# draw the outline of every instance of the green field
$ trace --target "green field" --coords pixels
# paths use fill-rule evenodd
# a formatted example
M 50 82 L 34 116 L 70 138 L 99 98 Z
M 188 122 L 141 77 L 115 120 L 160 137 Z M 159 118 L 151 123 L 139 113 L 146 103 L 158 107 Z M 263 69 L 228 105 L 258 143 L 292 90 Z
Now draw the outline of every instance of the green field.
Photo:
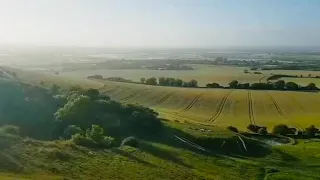
M 248 83 L 257 82 L 264 76 L 260 74 L 244 74 L 244 67 L 217 66 L 210 65 L 212 66 L 204 65 L 191 65 L 195 70 L 145 70 L 141 69 L 133 70 L 107 70 L 109 69 L 101 70 L 86 70 L 66 72 L 62 72 L 59 74 L 71 77 L 81 77 L 85 78 L 89 76 L 97 74 L 101 75 L 105 77 L 121 77 L 135 81 L 139 82 L 141 77 L 149 78 L 150 77 L 170 77 L 179 78 L 185 81 L 188 81 L 192 79 L 198 80 L 199 86 L 204 86 L 208 83 L 216 82 L 222 85 L 227 86 L 229 82 L 236 79 L 241 83 L 250 82 Z

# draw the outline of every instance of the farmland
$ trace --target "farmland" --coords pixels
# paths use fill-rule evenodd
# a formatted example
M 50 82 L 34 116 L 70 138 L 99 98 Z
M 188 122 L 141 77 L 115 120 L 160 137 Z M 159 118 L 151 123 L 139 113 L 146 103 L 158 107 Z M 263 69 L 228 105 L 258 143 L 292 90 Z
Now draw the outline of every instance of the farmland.
M 319 126 L 320 111 L 318 110 L 317 105 L 320 101 L 320 97 L 319 93 L 270 91 L 241 90 L 190 88 L 184 88 L 164 87 L 135 84 L 105 81 L 99 81 L 82 80 L 78 78 L 66 78 L 61 75 L 45 74 L 35 74 L 34 72 L 20 71 L 21 75 L 19 77 L 24 78 L 24 81 L 39 84 L 42 80 L 47 87 L 54 83 L 65 87 L 74 85 L 78 83 L 84 87 L 90 87 L 99 89 L 101 93 L 107 94 L 113 99 L 125 103 L 137 103 L 154 109 L 160 113 L 161 117 L 173 120 L 184 122 L 184 121 L 225 127 L 231 125 L 245 131 L 248 124 L 253 124 L 267 126 L 270 131 L 274 125 L 280 124 L 284 124 L 301 129 L 311 125 Z
M 245 131 L 248 124 L 254 124 L 264 126 L 270 131 L 273 126 L 281 123 L 300 129 L 307 127 L 312 124 L 318 126 L 320 114 L 317 107 L 320 97 L 317 93 L 278 91 L 227 89 L 189 88 L 165 87 L 107 81 L 106 80 L 96 81 L 47 73 L 8 68 L 3 69 L 16 72 L 16 80 L 33 85 L 49 88 L 56 84 L 65 89 L 78 85 L 84 88 L 94 88 L 116 100 L 125 103 L 138 103 L 156 110 L 160 115 L 166 128 L 163 133 L 156 136 L 141 137 L 141 144 L 140 148 L 126 147 L 117 147 L 101 151 L 72 146 L 69 141 L 40 141 L 32 140 L 16 141 L 14 145 L 1 153 L 0 157 L 14 165 L 13 168 L 24 166 L 25 171 L 32 170 L 30 174 L 13 173 L 7 169 L 0 172 L 0 178 L 5 179 L 63 179 L 71 177 L 75 179 L 83 178 L 88 179 L 125 179 L 129 177 L 133 179 L 152 179 L 156 178 L 161 179 L 257 179 L 317 179 L 319 175 L 319 143 L 299 140 L 297 145 L 265 146 L 259 146 L 260 142 L 243 137 L 249 152 L 239 149 L 238 134 L 228 130 L 224 127 L 231 125 L 236 127 L 240 130 Z M 207 149 L 216 151 L 212 154 L 206 154 L 177 140 L 174 135 L 190 139 L 194 142 L 203 143 Z M 52 156 L 54 152 L 70 155 L 71 160 L 59 159 L 52 164 Z M 225 149 L 223 146 L 226 141 L 228 145 Z M 231 150 L 232 154 L 224 154 Z M 269 169 L 276 169 L 275 173 Z M 14 158 L 20 157 L 19 161 Z
M 120 77 L 128 79 L 135 81 L 140 81 L 140 78 L 143 77 L 149 78 L 150 77 L 170 77 L 179 78 L 185 81 L 188 81 L 195 78 L 198 82 L 199 86 L 204 86 L 208 83 L 215 82 L 225 86 L 231 81 L 237 79 L 240 83 L 251 82 L 259 82 L 260 79 L 264 77 L 262 74 L 244 74 L 244 67 L 219 66 L 209 65 L 189 65 L 195 69 L 193 70 L 181 70 L 177 71 L 171 70 L 150 70 L 140 69 L 116 70 L 111 70 L 107 69 L 103 70 L 81 70 L 66 72 L 60 72 L 60 74 L 65 76 L 72 77 L 81 77 L 85 78 L 92 75 L 98 74 L 104 77 Z

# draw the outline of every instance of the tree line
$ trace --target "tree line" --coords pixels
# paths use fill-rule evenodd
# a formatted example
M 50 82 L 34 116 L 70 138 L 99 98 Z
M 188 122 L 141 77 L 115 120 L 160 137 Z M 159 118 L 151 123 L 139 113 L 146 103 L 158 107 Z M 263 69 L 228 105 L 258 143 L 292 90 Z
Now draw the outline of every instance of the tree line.
M 303 130 L 298 130 L 295 128 L 291 128 L 284 124 L 279 124 L 274 126 L 271 133 L 276 135 L 280 135 L 293 137 L 298 138 L 312 138 L 319 137 L 320 135 L 320 133 L 319 128 L 318 128 L 313 125 L 312 125 L 308 127 Z M 249 124 L 247 127 L 248 131 L 259 134 L 263 135 L 267 135 L 268 133 L 267 127 L 263 126 L 253 125 L 255 124 Z M 232 126 L 228 126 L 227 129 L 237 133 L 239 132 L 237 128 Z
M 197 81 L 193 79 L 187 82 L 177 78 L 167 77 L 159 77 L 158 79 L 154 77 L 150 77 L 152 78 L 141 78 L 140 81 L 142 84 L 153 85 L 165 86 L 180 87 L 198 87 L 198 81 Z

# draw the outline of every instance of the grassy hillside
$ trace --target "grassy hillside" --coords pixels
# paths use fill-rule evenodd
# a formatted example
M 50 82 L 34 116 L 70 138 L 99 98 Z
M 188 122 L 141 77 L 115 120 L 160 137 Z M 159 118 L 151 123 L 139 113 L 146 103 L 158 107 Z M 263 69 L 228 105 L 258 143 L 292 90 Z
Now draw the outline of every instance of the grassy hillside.
M 221 154 L 218 150 L 221 145 L 221 141 L 227 141 L 226 145 L 232 145 L 235 134 L 225 130 L 214 127 L 175 123 L 167 124 L 168 129 L 162 136 L 152 139 L 141 140 L 141 144 L 139 148 L 134 148 L 126 146 L 104 150 L 89 149 L 75 145 L 67 141 L 56 141 L 50 142 L 38 141 L 30 139 L 17 139 L 11 143 L 10 147 L 0 149 L 1 166 L 0 164 L 0 179 L 105 179 L 148 179 L 230 179 L 237 180 L 250 179 L 254 180 L 263 179 L 273 180 L 280 179 L 307 179 L 314 180 L 320 177 L 319 169 L 320 161 L 320 147 L 319 143 L 313 142 L 308 143 L 302 142 L 295 146 L 287 145 L 276 147 L 264 147 L 256 146 L 257 142 L 244 138 L 249 152 L 243 153 L 244 150 L 240 147 L 234 148 L 230 150 L 230 154 Z M 180 136 L 184 135 L 195 142 L 200 143 L 207 139 L 208 144 L 203 146 L 212 152 L 203 152 L 176 139 L 171 135 L 176 133 L 180 131 Z M 205 133 L 191 128 L 195 127 L 213 130 L 212 133 Z M 209 142 L 216 145 L 209 146 Z M 227 151 L 229 149 L 224 149 L 223 152 Z M 1 141 L 5 140 L 2 136 Z M 209 135 L 212 139 L 208 138 Z
M 299 140 L 297 145 L 287 144 L 269 146 L 271 139 L 259 141 L 228 130 L 223 127 L 229 124 L 240 127 L 244 127 L 250 123 L 268 125 L 286 123 L 292 126 L 304 126 L 307 122 L 316 123 L 310 119 L 301 120 L 297 117 L 304 114 L 317 115 L 316 107 L 309 102 L 315 100 L 318 95 L 311 93 L 267 91 L 221 90 L 160 87 L 110 82 L 83 81 L 79 79 L 69 80 L 59 75 L 41 74 L 13 69 L 9 69 L 17 74 L 13 81 L 3 80 L 10 83 L 16 88 L 31 97 L 36 96 L 35 101 L 31 101 L 11 91 L 5 91 L 7 86 L 2 85 L 1 92 L 4 99 L 1 104 L 5 104 L 5 99 L 19 98 L 17 102 L 10 105 L 16 109 L 10 113 L 2 110 L 1 123 L 8 122 L 8 118 L 13 119 L 12 123 L 20 124 L 26 134 L 21 136 L 0 126 L 0 179 L 223 179 L 241 180 L 246 179 L 258 180 L 303 179 L 317 180 L 320 176 L 320 143 L 315 140 Z M 64 117 L 62 124 L 71 121 L 85 127 L 92 122 L 99 123 L 105 127 L 108 135 L 113 134 L 117 141 L 115 146 L 106 148 L 88 147 L 79 146 L 72 139 L 44 141 L 27 138 L 28 134 L 38 137 L 50 130 L 55 132 L 50 123 L 51 118 L 46 116 L 45 109 L 51 115 L 57 108 L 52 98 L 42 88 L 28 87 L 22 91 L 20 86 L 15 86 L 15 80 L 34 85 L 50 87 L 54 84 L 67 88 L 78 83 L 85 88 L 93 87 L 117 100 L 127 103 L 140 103 L 161 111 L 162 116 L 176 121 L 161 120 L 161 131 L 150 131 L 146 134 L 141 134 L 140 130 L 148 132 L 150 123 L 139 125 L 145 128 L 134 131 L 139 143 L 137 148 L 126 146 L 119 146 L 119 141 L 134 132 L 132 126 L 137 113 L 132 110 L 129 120 L 123 113 L 111 114 L 117 112 L 128 112 L 128 106 L 121 106 L 109 101 L 95 100 L 89 100 L 79 94 L 80 102 L 92 104 L 94 106 L 76 106 L 76 99 L 71 93 L 69 102 L 60 109 L 58 115 Z M 302 108 L 293 102 L 306 102 Z M 76 113 L 69 113 L 64 110 L 77 109 Z M 18 113 L 21 108 L 26 110 L 25 114 Z M 114 123 L 118 118 L 124 120 L 119 123 Z M 106 111 L 111 116 L 104 116 Z M 109 110 L 113 107 L 118 107 L 114 110 Z M 108 105 L 106 109 L 99 109 Z M 98 121 L 101 117 L 105 121 Z M 38 114 L 43 115 L 39 119 Z M 117 132 L 111 132 L 115 128 Z M 103 106 L 96 106 L 102 103 Z

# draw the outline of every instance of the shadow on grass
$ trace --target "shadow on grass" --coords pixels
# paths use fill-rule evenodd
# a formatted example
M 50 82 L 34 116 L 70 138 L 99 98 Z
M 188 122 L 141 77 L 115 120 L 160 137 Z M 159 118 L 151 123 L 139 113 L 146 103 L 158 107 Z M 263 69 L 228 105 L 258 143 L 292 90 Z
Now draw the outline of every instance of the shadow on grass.
M 203 136 L 197 137 L 193 135 L 176 128 L 164 124 L 163 130 L 160 132 L 152 135 L 146 136 L 139 136 L 140 139 L 147 141 L 154 142 L 177 148 L 188 150 L 194 153 L 200 154 L 208 156 L 225 156 L 223 155 L 238 157 L 263 157 L 271 153 L 272 153 L 271 149 L 265 144 L 259 141 L 247 138 L 242 136 L 245 146 L 245 148 L 243 144 L 239 139 L 236 134 L 232 136 L 224 138 L 220 137 L 208 136 Z M 175 135 L 187 140 L 187 141 L 192 143 L 187 143 L 175 138 Z M 190 144 L 195 144 L 202 147 L 208 151 L 204 151 Z M 165 158 L 165 154 L 160 157 Z M 155 150 L 156 146 L 152 149 Z
M 142 164 L 150 166 L 154 166 L 154 165 L 150 163 L 139 158 L 138 158 L 130 153 L 122 150 L 120 149 L 116 149 L 116 148 L 111 151 L 127 158 Z
M 146 152 L 154 156 L 165 160 L 170 161 L 176 164 L 181 165 L 185 167 L 191 168 L 192 167 L 186 164 L 180 159 L 177 156 L 162 148 L 154 146 L 151 144 L 145 143 L 141 143 L 139 147 L 142 151 Z

